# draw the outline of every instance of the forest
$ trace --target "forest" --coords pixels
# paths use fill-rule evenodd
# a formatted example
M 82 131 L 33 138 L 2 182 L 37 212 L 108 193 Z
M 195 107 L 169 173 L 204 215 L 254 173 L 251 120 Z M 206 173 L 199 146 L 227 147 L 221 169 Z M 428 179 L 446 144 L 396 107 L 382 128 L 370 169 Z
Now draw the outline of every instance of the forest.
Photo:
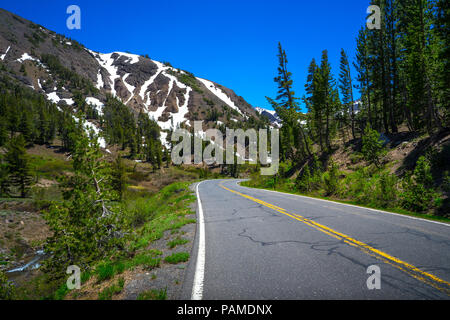
M 289 71 L 287 55 L 280 43 L 278 49 L 278 76 L 274 79 L 278 86 L 277 98 L 267 98 L 283 122 L 280 131 L 280 155 L 282 162 L 277 176 L 265 178 L 255 175 L 247 185 L 260 186 L 313 195 L 351 201 L 364 205 L 423 213 L 432 212 L 442 215 L 449 215 L 448 197 L 444 196 L 449 190 L 449 165 L 450 153 L 448 145 L 440 148 L 433 147 L 433 143 L 449 134 L 450 120 L 449 94 L 450 90 L 448 30 L 449 26 L 449 12 L 448 3 L 444 1 L 383 0 L 370 2 L 381 9 L 381 29 L 369 29 L 366 24 L 361 29 L 356 40 L 356 56 L 353 62 L 349 61 L 345 49 L 341 49 L 340 64 L 335 72 L 330 65 L 327 49 L 322 52 L 320 61 L 312 60 L 308 67 L 308 74 L 305 85 L 305 95 L 301 97 L 294 95 L 292 75 Z M 393 160 L 386 156 L 393 143 L 388 143 L 408 136 L 426 138 L 421 149 L 399 170 L 393 170 Z M 352 164 L 340 168 L 333 158 L 339 149 L 343 149 Z M 357 73 L 352 74 L 351 63 Z M 308 113 L 301 112 L 303 107 Z M 360 99 L 355 101 L 358 94 Z

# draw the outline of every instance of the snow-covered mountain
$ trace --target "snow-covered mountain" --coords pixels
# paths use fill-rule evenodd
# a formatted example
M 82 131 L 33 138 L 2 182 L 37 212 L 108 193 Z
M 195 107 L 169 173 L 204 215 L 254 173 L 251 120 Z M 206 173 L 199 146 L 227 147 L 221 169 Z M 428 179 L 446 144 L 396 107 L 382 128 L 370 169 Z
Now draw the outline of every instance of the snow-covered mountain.
M 74 41 L 0 8 L 0 62 L 3 67 L 0 73 L 5 73 L 40 93 L 46 98 L 61 106 L 69 106 L 76 110 L 82 102 L 92 105 L 100 115 L 108 94 L 118 99 L 136 114 L 143 112 L 156 121 L 163 130 L 169 130 L 181 126 L 191 126 L 192 120 L 205 120 L 205 126 L 247 122 L 250 117 L 259 118 L 259 113 L 241 97 L 235 94 L 232 90 L 212 81 L 196 77 L 190 73 L 174 67 L 169 64 L 156 61 L 146 56 L 123 52 L 101 53 L 93 51 Z M 76 85 L 64 88 L 62 77 L 71 77 L 70 83 Z
M 255 109 L 260 115 L 265 117 L 269 119 L 269 121 L 272 125 L 273 126 L 277 127 L 281 127 L 281 120 L 277 114 L 276 111 L 272 110 L 265 109 L 260 107 L 255 107 Z

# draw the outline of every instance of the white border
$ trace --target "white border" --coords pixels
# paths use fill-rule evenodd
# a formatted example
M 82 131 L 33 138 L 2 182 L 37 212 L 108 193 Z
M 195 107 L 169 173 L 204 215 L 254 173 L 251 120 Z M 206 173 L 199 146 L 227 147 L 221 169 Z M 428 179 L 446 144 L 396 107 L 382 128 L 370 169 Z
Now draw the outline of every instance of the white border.
M 191 300 L 202 300 L 203 294 L 203 288 L 205 268 L 205 233 L 204 216 L 199 193 L 198 188 L 203 181 L 196 184 L 196 192 L 198 207 L 198 220 L 199 240 L 197 258 L 192 291 Z

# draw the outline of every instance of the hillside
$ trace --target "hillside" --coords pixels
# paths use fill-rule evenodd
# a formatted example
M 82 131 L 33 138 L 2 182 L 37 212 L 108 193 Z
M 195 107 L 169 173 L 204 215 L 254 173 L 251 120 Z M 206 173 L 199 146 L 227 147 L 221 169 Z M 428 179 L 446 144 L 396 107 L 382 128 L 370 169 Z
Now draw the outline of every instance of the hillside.
M 85 109 L 88 104 L 101 116 L 109 94 L 116 98 L 130 109 L 135 116 L 141 112 L 157 122 L 162 131 L 161 135 L 163 144 L 168 132 L 179 126 L 190 127 L 193 120 L 206 120 L 205 127 L 213 127 L 223 125 L 234 126 L 251 121 L 258 121 L 259 115 L 250 104 L 232 90 L 212 81 L 195 77 L 192 73 L 171 66 L 169 62 L 164 63 L 150 59 L 147 55 L 143 56 L 124 52 L 100 53 L 90 50 L 79 43 L 33 23 L 0 8 L 0 58 L 2 65 L 0 75 L 6 75 L 17 80 L 61 107 L 65 106 L 73 110 Z

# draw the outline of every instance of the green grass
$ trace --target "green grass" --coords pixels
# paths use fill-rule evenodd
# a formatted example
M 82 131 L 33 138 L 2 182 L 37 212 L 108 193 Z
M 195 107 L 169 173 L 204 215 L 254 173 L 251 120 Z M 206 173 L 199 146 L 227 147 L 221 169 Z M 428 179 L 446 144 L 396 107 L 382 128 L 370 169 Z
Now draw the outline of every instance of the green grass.
M 41 156 L 31 155 L 31 167 L 34 168 L 35 173 L 39 176 L 47 179 L 54 180 L 59 177 L 65 172 L 69 172 L 73 171 L 72 161 L 67 161 L 53 157 L 47 156 Z
M 140 266 L 147 270 L 151 270 L 160 267 L 162 251 L 147 248 L 152 242 L 163 237 L 165 231 L 178 230 L 183 226 L 190 223 L 195 223 L 196 219 L 191 219 L 185 216 L 193 213 L 188 205 L 196 199 L 189 189 L 191 182 L 179 182 L 170 185 L 164 188 L 159 192 L 153 195 L 143 194 L 126 200 L 123 207 L 125 215 L 135 233 L 128 244 L 128 252 L 135 253 L 130 256 L 114 259 L 110 261 L 103 261 L 97 264 L 94 271 L 98 282 L 101 282 L 110 279 L 126 270 L 134 269 L 135 267 Z M 174 261 L 186 261 L 190 258 L 188 253 L 173 257 Z M 178 238 L 168 244 L 173 247 L 188 242 L 184 239 Z
M 163 289 L 159 290 L 151 290 L 143 292 L 138 295 L 137 300 L 166 300 L 167 298 L 167 289 Z
M 130 226 L 127 244 L 125 250 L 118 252 L 112 257 L 107 257 L 102 261 L 94 261 L 82 274 L 82 283 L 86 282 L 91 277 L 95 277 L 97 283 L 115 278 L 126 270 L 132 270 L 138 266 L 148 270 L 160 267 L 162 259 L 162 251 L 149 248 L 152 242 L 162 237 L 166 231 L 178 230 L 186 224 L 195 223 L 196 220 L 188 217 L 194 213 L 190 207 L 191 203 L 195 201 L 195 196 L 189 188 L 192 182 L 178 182 L 167 186 L 158 192 L 153 194 L 144 190 L 137 192 L 126 193 L 126 199 L 123 204 L 123 218 L 127 220 Z M 21 299 L 48 299 L 55 300 L 64 299 L 69 292 L 65 282 L 50 279 L 50 275 L 42 274 L 19 291 Z M 119 282 L 99 292 L 99 299 L 110 299 L 122 290 Z M 44 160 L 35 156 L 35 163 L 41 173 L 45 172 Z M 148 296 L 145 298 L 166 299 L 165 291 L 155 292 L 153 296 Z M 34 199 L 10 199 L 6 201 L 19 201 L 30 202 Z M 65 165 L 61 165 L 58 170 L 66 170 Z M 10 238 L 14 239 L 14 233 L 11 232 Z M 4 259 L 0 259 L 3 263 Z
M 94 273 L 97 277 L 97 281 L 100 282 L 113 278 L 115 275 L 123 273 L 126 270 L 132 269 L 137 266 L 142 266 L 146 269 L 151 269 L 159 267 L 161 259 L 157 257 L 163 254 L 158 250 L 147 250 L 137 254 L 130 259 L 123 259 L 115 261 L 102 262 L 98 264 L 96 268 Z
M 119 278 L 117 282 L 117 283 L 105 288 L 100 292 L 98 296 L 98 300 L 111 300 L 113 296 L 122 292 L 124 286 L 124 282 L 125 282 L 123 278 Z
M 263 189 L 282 192 L 291 194 L 298 195 L 340 203 L 354 205 L 365 208 L 375 209 L 388 212 L 411 216 L 434 221 L 450 223 L 450 219 L 445 217 L 433 215 L 419 213 L 413 212 L 400 208 L 383 207 L 372 204 L 365 204 L 360 201 L 354 200 L 349 200 L 337 199 L 333 197 L 329 197 L 318 194 L 320 192 L 310 193 L 303 193 L 292 189 L 292 186 L 287 184 L 279 185 L 275 187 L 268 187 L 263 185 L 259 185 L 253 181 L 244 181 L 239 184 L 247 187 L 259 189 Z
M 185 244 L 189 242 L 187 239 L 183 239 L 179 237 L 177 237 L 177 238 L 173 240 L 168 242 L 168 245 L 170 249 L 172 249 L 176 247 L 177 245 L 181 245 Z
M 185 252 L 178 252 L 166 257 L 164 260 L 166 262 L 172 264 L 177 264 L 181 262 L 185 262 L 188 261 L 190 256 L 189 253 Z
M 165 231 L 179 229 L 186 224 L 195 223 L 195 219 L 185 217 L 193 213 L 189 206 L 190 203 L 194 202 L 196 198 L 189 189 L 190 182 L 179 182 L 170 185 L 164 188 L 158 193 L 147 199 L 149 203 L 148 210 L 152 212 L 152 218 L 144 223 L 136 232 L 137 236 L 131 245 L 134 250 L 138 250 L 146 247 L 152 242 L 161 238 Z

